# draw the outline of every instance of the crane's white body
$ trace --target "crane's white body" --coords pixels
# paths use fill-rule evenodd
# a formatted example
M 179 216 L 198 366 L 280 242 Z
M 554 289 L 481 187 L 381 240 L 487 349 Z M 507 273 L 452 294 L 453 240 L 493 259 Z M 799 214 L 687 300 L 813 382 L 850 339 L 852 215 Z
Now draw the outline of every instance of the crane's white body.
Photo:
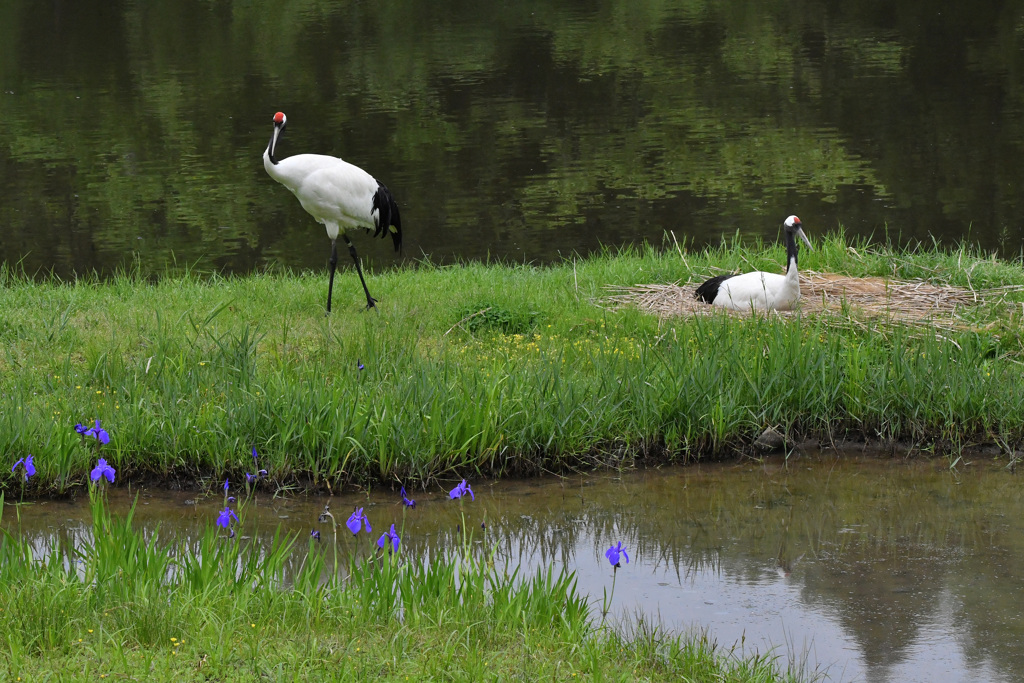
M 793 214 L 785 220 L 783 226 L 787 251 L 787 269 L 785 274 L 756 271 L 738 275 L 724 275 L 713 277 L 696 288 L 695 298 L 719 307 L 740 311 L 761 310 L 771 310 L 788 311 L 794 308 L 800 297 L 799 273 L 797 268 L 798 248 L 794 237 L 799 237 L 811 249 L 810 243 L 803 231 L 800 219 Z
M 774 310 L 787 311 L 792 309 L 800 298 L 800 291 L 796 260 L 791 259 L 785 275 L 759 271 L 750 272 L 730 278 L 721 283 L 718 294 L 713 301 L 713 305 L 734 310 Z
M 265 169 L 269 175 L 290 190 L 298 199 L 305 210 L 324 226 L 330 239 L 335 240 L 343 230 L 357 228 L 376 229 L 380 211 L 372 209 L 374 195 L 378 192 L 379 183 L 369 173 L 339 158 L 316 154 L 301 154 L 282 159 L 275 164 L 271 161 L 268 147 L 263 156 Z

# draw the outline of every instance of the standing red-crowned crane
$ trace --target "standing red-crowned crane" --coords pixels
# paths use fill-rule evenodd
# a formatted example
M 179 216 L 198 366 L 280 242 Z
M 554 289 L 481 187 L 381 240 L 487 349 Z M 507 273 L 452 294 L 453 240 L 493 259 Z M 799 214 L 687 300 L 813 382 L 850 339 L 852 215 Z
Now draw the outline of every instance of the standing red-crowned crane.
M 715 306 L 736 310 L 791 310 L 800 298 L 799 277 L 797 269 L 798 247 L 795 239 L 796 235 L 811 249 L 811 244 L 802 229 L 802 223 L 797 216 L 791 215 L 783 223 L 787 253 L 787 270 L 785 275 L 757 271 L 736 275 L 720 275 L 707 280 L 696 289 L 695 298 Z
M 374 307 L 376 300 L 369 294 L 355 248 L 347 234 L 347 229 L 362 228 L 368 232 L 374 230 L 374 237 L 391 234 L 396 252 L 401 248 L 402 236 L 399 209 L 387 187 L 363 170 L 339 158 L 316 154 L 299 154 L 278 161 L 275 157 L 276 146 L 285 128 L 287 119 L 284 113 L 278 111 L 274 116 L 274 127 L 271 139 L 263 155 L 264 165 L 268 174 L 291 191 L 299 200 L 303 208 L 325 227 L 332 244 L 327 309 L 330 314 L 332 292 L 337 260 L 337 239 L 340 234 L 348 247 L 366 296 L 368 309 Z

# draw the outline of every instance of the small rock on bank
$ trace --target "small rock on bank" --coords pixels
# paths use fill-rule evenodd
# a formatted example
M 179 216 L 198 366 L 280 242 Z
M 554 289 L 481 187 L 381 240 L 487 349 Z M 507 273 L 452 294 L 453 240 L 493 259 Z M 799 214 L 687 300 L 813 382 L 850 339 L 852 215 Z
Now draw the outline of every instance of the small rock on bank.
M 773 427 L 767 427 L 753 443 L 756 447 L 764 451 L 772 451 L 784 448 L 787 442 L 785 436 Z

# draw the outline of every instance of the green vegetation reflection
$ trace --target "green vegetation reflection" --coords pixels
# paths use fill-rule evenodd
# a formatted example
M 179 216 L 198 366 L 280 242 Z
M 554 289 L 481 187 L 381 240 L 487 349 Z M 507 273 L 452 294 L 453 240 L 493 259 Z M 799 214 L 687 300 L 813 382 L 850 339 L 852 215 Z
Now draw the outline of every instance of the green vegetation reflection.
M 83 3 L 55 7 L 22 1 L 0 8 L 0 114 L 7 129 L 1 146 L 0 250 L 6 262 L 25 264 L 27 272 L 111 273 L 137 256 L 146 275 L 198 264 L 201 270 L 245 272 L 275 264 L 318 267 L 327 259 L 321 232 L 294 202 L 275 197 L 258 161 L 276 108 L 292 116 L 287 153 L 318 152 L 345 156 L 388 183 L 408 216 L 411 252 L 474 258 L 493 254 L 551 261 L 561 254 L 650 239 L 666 228 L 703 240 L 740 227 L 748 234 L 769 234 L 781 216 L 796 212 L 832 228 L 841 220 L 867 235 L 899 221 L 905 240 L 935 233 L 952 242 L 967 224 L 988 245 L 1015 251 L 1020 181 L 1021 96 L 1019 10 L 965 7 L 937 14 L 915 2 L 881 13 L 869 4 L 790 3 L 612 2 L 590 11 L 571 3 L 528 2 L 511 5 L 397 2 L 383 7 L 331 2 L 172 3 Z

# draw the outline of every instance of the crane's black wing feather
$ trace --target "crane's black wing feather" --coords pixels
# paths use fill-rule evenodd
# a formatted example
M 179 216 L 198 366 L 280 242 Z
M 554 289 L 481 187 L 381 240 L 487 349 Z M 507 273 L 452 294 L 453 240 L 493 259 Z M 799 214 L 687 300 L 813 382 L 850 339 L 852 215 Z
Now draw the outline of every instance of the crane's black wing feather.
M 402 243 L 402 234 L 399 208 L 391 193 L 385 185 L 378 182 L 378 188 L 373 197 L 371 211 L 378 211 L 377 216 L 374 237 L 390 234 L 394 243 L 395 251 L 399 251 Z
M 713 277 L 701 284 L 695 291 L 695 298 L 707 303 L 713 303 L 719 291 L 721 284 L 736 275 L 731 274 L 727 274 Z

